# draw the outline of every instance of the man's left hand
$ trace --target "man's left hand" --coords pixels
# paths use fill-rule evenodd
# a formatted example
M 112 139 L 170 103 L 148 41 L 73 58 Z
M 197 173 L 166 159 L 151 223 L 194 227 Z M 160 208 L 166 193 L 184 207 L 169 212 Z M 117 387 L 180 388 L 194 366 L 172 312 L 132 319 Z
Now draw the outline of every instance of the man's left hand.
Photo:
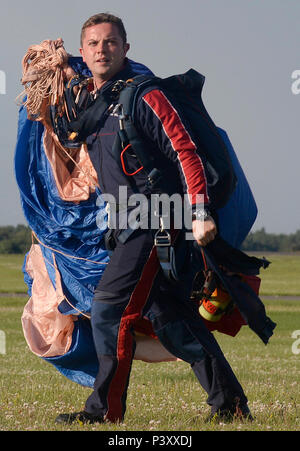
M 192 229 L 194 237 L 197 242 L 200 246 L 205 246 L 211 242 L 215 237 L 217 233 L 217 228 L 215 222 L 211 216 L 210 216 L 204 220 L 196 219 L 192 222 Z

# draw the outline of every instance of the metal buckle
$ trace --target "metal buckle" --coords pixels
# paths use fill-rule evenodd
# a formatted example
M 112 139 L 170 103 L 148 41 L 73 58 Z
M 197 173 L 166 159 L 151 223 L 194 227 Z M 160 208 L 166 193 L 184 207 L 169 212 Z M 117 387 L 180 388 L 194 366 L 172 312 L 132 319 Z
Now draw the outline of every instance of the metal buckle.
M 154 240 L 154 245 L 157 246 L 162 246 L 164 247 L 171 246 L 171 237 L 170 233 L 166 230 L 158 230 L 155 235 Z
M 112 88 L 111 92 L 113 96 L 113 97 L 117 98 L 119 94 L 126 86 L 126 82 L 123 80 L 117 80 L 114 84 Z

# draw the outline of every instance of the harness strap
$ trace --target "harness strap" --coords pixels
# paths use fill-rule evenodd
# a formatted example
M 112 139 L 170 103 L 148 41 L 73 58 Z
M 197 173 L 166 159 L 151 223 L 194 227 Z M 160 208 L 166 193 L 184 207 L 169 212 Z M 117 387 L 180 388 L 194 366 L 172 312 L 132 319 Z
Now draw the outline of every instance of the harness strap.
M 141 170 L 144 169 L 147 175 L 148 181 L 148 186 L 151 190 L 158 185 L 162 178 L 162 171 L 161 171 L 155 167 L 154 159 L 145 147 L 145 143 L 141 138 L 134 124 L 135 105 L 141 91 L 149 85 L 160 79 L 153 77 L 143 75 L 139 75 L 127 81 L 120 91 L 118 100 L 119 106 L 119 111 L 120 131 L 113 147 L 113 152 L 117 161 L 120 161 L 120 154 L 121 152 L 121 157 L 122 169 L 127 176 L 133 176 Z M 125 149 L 131 143 L 131 148 L 134 152 L 142 167 L 132 174 L 130 174 L 126 171 L 123 158 Z M 123 150 L 120 152 L 120 143 Z
M 70 122 L 69 127 L 71 131 L 76 133 L 76 138 L 81 141 L 85 141 L 85 139 L 95 131 L 99 125 L 99 121 L 103 118 L 104 114 L 108 112 L 111 104 L 111 100 L 108 95 L 100 94 L 94 101 L 90 107 L 79 115 L 77 119 Z

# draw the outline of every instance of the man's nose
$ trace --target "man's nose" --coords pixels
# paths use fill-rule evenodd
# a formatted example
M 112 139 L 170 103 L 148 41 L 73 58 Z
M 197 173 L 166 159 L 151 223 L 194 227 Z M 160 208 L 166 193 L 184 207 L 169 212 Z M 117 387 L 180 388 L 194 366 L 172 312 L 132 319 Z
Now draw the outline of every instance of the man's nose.
M 102 53 L 106 51 L 106 47 L 107 47 L 105 42 L 103 41 L 99 41 L 99 42 L 97 46 L 97 51 L 98 53 Z

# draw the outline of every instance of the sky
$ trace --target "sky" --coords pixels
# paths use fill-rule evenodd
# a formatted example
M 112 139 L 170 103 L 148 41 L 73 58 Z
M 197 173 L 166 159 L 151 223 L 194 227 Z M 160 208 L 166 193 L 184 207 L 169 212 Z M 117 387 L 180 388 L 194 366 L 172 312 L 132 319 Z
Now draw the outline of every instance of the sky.
M 110 12 L 123 18 L 131 47 L 128 56 L 132 59 L 146 64 L 156 75 L 164 77 L 194 68 L 206 77 L 203 93 L 204 103 L 216 125 L 226 130 L 249 182 L 258 207 L 258 216 L 252 230 L 264 228 L 269 233 L 293 233 L 300 229 L 299 177 L 300 165 L 299 139 L 300 135 L 300 4 L 299 0 L 184 0 L 126 0 L 79 1 L 75 0 L 28 1 L 11 0 L 1 7 L 0 32 L 0 226 L 26 224 L 22 210 L 14 172 L 14 155 L 17 129 L 18 107 L 15 99 L 22 90 L 20 82 L 22 74 L 21 61 L 29 46 L 47 39 L 63 38 L 66 50 L 73 55 L 79 55 L 79 39 L 81 27 L 87 18 L 98 12 Z

